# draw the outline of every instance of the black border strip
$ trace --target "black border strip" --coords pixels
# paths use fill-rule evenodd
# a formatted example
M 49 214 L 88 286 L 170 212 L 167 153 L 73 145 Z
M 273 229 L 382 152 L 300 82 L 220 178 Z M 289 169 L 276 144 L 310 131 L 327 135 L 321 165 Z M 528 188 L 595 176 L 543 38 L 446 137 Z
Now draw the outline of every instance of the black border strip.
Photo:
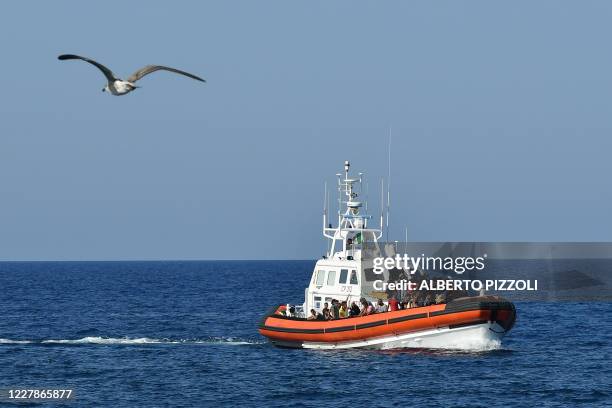
M 508 302 L 476 302 L 466 303 L 468 302 L 461 304 L 456 304 L 448 303 L 444 310 L 430 312 L 430 316 L 437 316 L 455 313 L 459 313 L 469 311 L 480 310 L 485 311 L 506 310 L 511 311 L 515 310 L 514 306 Z
M 444 310 L 439 310 L 441 311 L 436 311 L 430 312 L 430 316 L 432 317 L 437 316 L 454 313 L 458 313 L 458 311 L 451 311 L 451 312 Z M 474 309 L 477 310 L 479 309 Z M 468 311 L 470 310 L 465 310 Z
M 264 330 L 265 330 L 281 332 L 294 333 L 317 334 L 321 334 L 325 333 L 324 329 L 299 329 L 280 327 L 268 326 L 264 326 L 260 328 Z
M 377 321 L 356 325 L 356 329 L 361 329 L 379 326 L 388 324 L 387 323 L 387 320 L 379 320 L 381 321 Z
M 325 333 L 330 333 L 346 331 L 351 331 L 356 330 L 356 326 L 354 325 L 350 326 L 346 326 L 327 328 L 325 329 Z
M 415 314 L 389 319 L 388 320 L 388 324 L 391 324 L 406 321 L 423 318 L 428 318 L 427 313 L 418 313 L 420 314 Z

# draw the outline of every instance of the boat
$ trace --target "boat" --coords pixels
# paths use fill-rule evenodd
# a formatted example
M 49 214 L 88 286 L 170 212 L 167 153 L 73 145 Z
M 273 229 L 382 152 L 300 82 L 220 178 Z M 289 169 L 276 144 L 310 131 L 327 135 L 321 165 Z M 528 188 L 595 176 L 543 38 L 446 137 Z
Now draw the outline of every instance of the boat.
M 512 329 L 516 319 L 516 311 L 513 303 L 503 298 L 482 293 L 471 296 L 448 297 L 436 303 L 432 301 L 401 309 L 396 309 L 397 299 L 407 296 L 406 290 L 394 292 L 375 290 L 372 285 L 371 270 L 368 263 L 367 248 L 379 248 L 388 244 L 380 241 L 383 234 L 383 202 L 381 208 L 380 226 L 376 229 L 368 226 L 371 216 L 367 214 L 367 203 L 358 199 L 363 193 L 363 172 L 354 177 L 350 175 L 350 161 L 345 161 L 344 174 L 338 173 L 338 216 L 336 228 L 327 223 L 328 199 L 326 188 L 323 216 L 323 235 L 330 240 L 329 251 L 316 262 L 309 285 L 305 290 L 305 299 L 302 305 L 282 304 L 274 306 L 263 318 L 259 326 L 259 333 L 267 338 L 274 346 L 294 348 L 331 349 L 361 348 L 384 349 L 408 348 L 443 349 L 487 349 L 498 348 L 504 335 Z M 333 300 L 344 301 L 349 306 L 352 302 L 383 305 L 384 312 L 344 318 L 323 319 L 321 314 Z M 405 276 L 415 275 L 408 272 Z

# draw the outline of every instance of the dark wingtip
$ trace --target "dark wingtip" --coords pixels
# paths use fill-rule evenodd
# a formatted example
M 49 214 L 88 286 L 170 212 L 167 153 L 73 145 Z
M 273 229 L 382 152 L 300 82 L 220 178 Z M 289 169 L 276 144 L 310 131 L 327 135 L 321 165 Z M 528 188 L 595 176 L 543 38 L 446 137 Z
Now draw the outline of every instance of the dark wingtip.
M 202 81 L 200 82 L 205 82 L 207 81 L 198 76 L 191 74 L 179 71 L 179 73 L 186 74 L 186 76 L 187 76 L 195 80 Z
M 186 76 L 190 77 L 191 78 L 202 82 L 206 82 L 206 80 L 196 75 L 179 71 L 179 73 L 186 74 Z
M 71 54 L 63 54 L 59 56 L 58 57 L 59 61 L 60 60 L 77 59 L 78 57 L 78 56 Z

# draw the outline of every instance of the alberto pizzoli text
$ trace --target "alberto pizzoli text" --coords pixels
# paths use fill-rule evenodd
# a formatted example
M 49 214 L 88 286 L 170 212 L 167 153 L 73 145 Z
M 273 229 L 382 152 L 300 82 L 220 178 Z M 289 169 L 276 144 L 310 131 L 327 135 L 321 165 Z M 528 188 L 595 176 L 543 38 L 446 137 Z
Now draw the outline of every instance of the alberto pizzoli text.
M 506 280 L 502 279 L 494 280 L 450 280 L 441 279 L 437 280 L 424 280 L 419 283 L 406 280 L 401 280 L 397 282 L 384 282 L 380 279 L 373 282 L 374 289 L 379 291 L 394 290 L 403 290 L 412 291 L 416 290 L 423 291 L 466 291 L 470 290 L 477 291 L 483 290 L 504 291 L 538 291 L 538 284 L 537 280 Z

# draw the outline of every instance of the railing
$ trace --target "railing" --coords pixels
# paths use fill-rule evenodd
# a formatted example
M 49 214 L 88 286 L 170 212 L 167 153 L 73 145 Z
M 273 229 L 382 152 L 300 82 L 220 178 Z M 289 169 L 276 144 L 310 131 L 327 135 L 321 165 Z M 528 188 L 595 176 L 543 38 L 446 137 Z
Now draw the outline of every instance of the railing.
M 288 311 L 293 307 L 295 312 L 294 313 L 294 317 L 305 318 L 306 318 L 306 316 L 303 305 L 296 305 L 286 304 L 286 311 Z

